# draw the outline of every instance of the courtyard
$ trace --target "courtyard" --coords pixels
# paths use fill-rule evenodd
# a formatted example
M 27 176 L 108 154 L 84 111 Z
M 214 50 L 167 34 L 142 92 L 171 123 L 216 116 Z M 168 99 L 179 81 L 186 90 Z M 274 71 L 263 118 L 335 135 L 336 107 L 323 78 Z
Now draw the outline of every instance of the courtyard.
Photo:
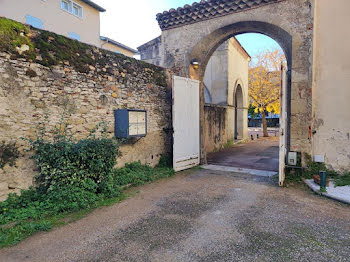
M 133 196 L 118 204 L 98 209 L 81 220 L 46 233 L 37 234 L 15 246 L 0 250 L 0 261 L 12 262 L 19 261 L 182 261 L 347 261 L 350 256 L 350 226 L 349 207 L 333 201 L 321 198 L 304 187 L 279 188 L 276 181 L 271 178 L 250 176 L 251 175 L 196 169 L 178 173 L 175 177 L 163 180 L 134 189 L 129 192 Z
M 278 172 L 279 166 L 279 137 L 268 137 L 266 138 L 262 137 L 257 139 L 255 135 L 255 140 L 240 143 L 228 148 L 215 152 L 209 153 L 207 157 L 208 161 L 208 164 L 212 165 L 225 166 L 248 169 L 260 170 L 269 171 L 273 171 Z

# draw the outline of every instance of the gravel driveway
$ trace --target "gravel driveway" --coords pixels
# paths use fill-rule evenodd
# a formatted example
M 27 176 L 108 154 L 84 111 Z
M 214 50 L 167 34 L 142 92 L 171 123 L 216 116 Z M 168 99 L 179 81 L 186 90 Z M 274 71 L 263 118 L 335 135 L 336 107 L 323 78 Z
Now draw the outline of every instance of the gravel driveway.
M 84 219 L 47 233 L 40 233 L 13 247 L 0 250 L 0 261 L 33 261 L 37 262 L 52 261 L 294 261 L 350 261 L 350 207 L 316 196 L 304 188 L 279 188 L 265 178 L 252 177 L 248 175 L 202 170 L 192 170 L 178 174 L 173 178 L 164 180 L 135 189 L 140 191 L 137 195 L 113 206 L 98 209 Z

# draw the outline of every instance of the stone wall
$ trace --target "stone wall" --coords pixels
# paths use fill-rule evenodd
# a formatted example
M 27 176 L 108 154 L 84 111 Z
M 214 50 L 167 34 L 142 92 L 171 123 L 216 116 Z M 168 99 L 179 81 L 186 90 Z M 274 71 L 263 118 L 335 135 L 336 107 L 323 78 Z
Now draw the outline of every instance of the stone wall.
M 138 48 L 138 52 L 139 50 L 141 56 L 141 60 L 155 65 L 161 65 L 162 59 L 162 47 L 161 36 L 158 37 L 146 43 L 139 47 Z
M 171 150 L 171 135 L 168 131 L 171 127 L 171 93 L 166 83 L 166 72 L 161 68 L 114 53 L 91 47 L 89 55 L 94 57 L 96 63 L 87 65 L 88 70 L 82 73 L 69 61 L 64 60 L 55 65 L 48 67 L 40 64 L 40 61 L 31 61 L 26 58 L 21 58 L 15 53 L 1 52 L 1 42 L 0 45 L 0 141 L 17 141 L 21 154 L 14 168 L 7 166 L 0 170 L 0 199 L 5 199 L 8 193 L 17 192 L 33 184 L 33 178 L 37 172 L 35 165 L 24 150 L 28 145 L 21 138 L 35 138 L 39 123 L 44 121 L 46 130 L 52 130 L 57 126 L 64 111 L 70 110 L 71 114 L 68 121 L 68 129 L 74 133 L 76 138 L 86 137 L 95 126 L 102 121 L 108 122 L 108 131 L 111 137 L 114 135 L 114 110 L 122 108 L 141 109 L 147 110 L 148 116 L 148 132 L 147 136 L 137 141 L 129 141 L 121 147 L 121 155 L 117 160 L 118 166 L 123 166 L 126 162 L 139 161 L 154 166 L 162 154 L 168 154 Z M 55 36 L 50 35 L 51 41 L 55 41 Z
M 204 108 L 205 114 L 205 149 L 207 153 L 214 152 L 224 148 L 228 143 L 234 140 L 234 107 L 230 106 L 226 106 L 212 105 L 206 104 Z

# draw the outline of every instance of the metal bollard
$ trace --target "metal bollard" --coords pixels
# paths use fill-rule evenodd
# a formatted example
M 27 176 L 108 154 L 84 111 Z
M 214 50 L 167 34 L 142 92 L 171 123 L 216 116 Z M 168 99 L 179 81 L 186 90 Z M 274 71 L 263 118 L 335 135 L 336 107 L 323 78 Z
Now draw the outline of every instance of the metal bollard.
M 326 171 L 320 171 L 319 176 L 320 174 L 320 190 L 322 191 L 326 191 Z

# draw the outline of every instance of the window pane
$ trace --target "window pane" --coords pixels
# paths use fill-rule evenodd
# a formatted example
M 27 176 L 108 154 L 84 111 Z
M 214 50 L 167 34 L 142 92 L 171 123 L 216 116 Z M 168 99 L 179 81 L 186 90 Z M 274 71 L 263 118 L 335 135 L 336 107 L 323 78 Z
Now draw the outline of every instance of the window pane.
M 73 6 L 73 14 L 78 16 L 79 11 L 78 13 L 78 7 L 77 6 Z
M 82 8 L 79 6 L 75 4 L 73 4 L 73 9 L 72 13 L 77 16 L 81 17 L 82 15 Z
M 61 8 L 67 11 L 69 11 L 69 2 L 68 1 L 64 1 L 62 0 L 61 3 Z

